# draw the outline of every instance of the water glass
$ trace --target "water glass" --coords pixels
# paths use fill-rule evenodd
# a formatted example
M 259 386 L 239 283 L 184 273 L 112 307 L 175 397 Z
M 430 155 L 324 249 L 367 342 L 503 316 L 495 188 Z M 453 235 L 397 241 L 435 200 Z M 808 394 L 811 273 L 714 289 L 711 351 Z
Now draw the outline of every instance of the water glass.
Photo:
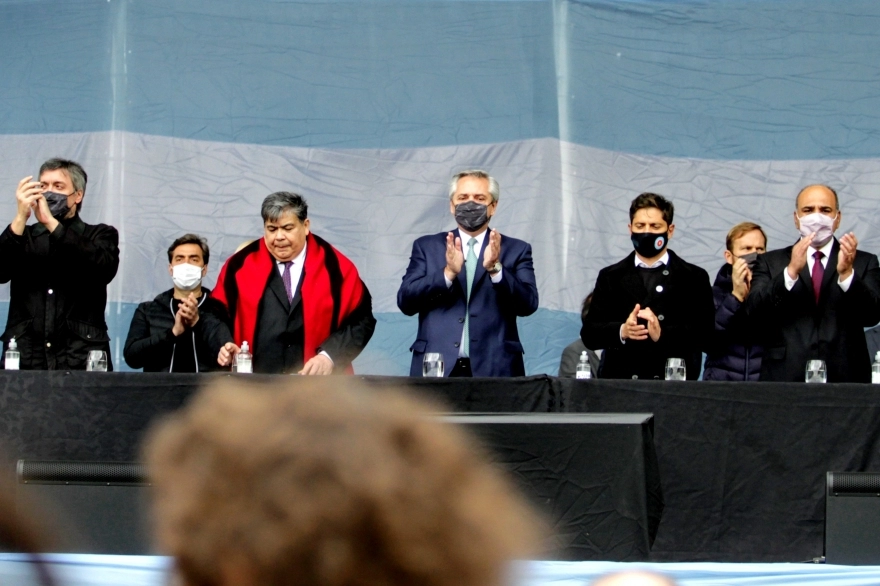
M 805 383 L 827 383 L 827 376 L 826 365 L 823 360 L 813 359 L 812 360 L 808 360 L 805 373 Z
M 99 372 L 107 372 L 107 355 L 105 351 L 97 350 L 91 350 L 88 355 L 86 367 L 86 371 Z
M 444 377 L 444 362 L 442 354 L 438 353 L 425 353 L 423 361 L 423 377 Z
M 686 365 L 684 359 L 680 358 L 668 358 L 666 362 L 665 373 L 665 380 L 670 381 L 682 381 L 686 380 Z

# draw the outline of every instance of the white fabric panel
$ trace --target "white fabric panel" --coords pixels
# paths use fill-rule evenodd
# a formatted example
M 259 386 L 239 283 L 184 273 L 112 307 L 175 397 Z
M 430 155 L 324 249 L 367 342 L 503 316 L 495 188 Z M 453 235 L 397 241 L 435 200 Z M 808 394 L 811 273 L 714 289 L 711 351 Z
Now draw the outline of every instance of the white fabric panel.
M 843 213 L 842 229 L 855 231 L 864 250 L 880 249 L 880 234 L 875 212 L 880 182 L 880 159 L 841 161 L 713 161 L 623 154 L 547 139 L 488 145 L 455 146 L 419 149 L 334 150 L 207 142 L 119 132 L 82 134 L 0 136 L 0 147 L 7 155 L 0 176 L 0 218 L 11 220 L 15 212 L 14 191 L 19 178 L 35 171 L 44 159 L 59 155 L 79 160 L 91 175 L 82 217 L 88 222 L 108 222 L 121 230 L 122 268 L 110 288 L 110 301 L 139 302 L 170 286 L 165 249 L 174 238 L 188 231 L 208 236 L 213 252 L 207 285 L 212 286 L 221 264 L 241 243 L 261 236 L 260 201 L 273 190 L 294 190 L 309 200 L 312 229 L 354 260 L 372 292 L 375 312 L 396 312 L 396 292 L 407 263 L 412 241 L 418 236 L 455 227 L 448 206 L 447 183 L 451 173 L 470 167 L 487 168 L 501 183 L 501 204 L 492 225 L 505 234 L 530 241 L 533 247 L 542 308 L 578 312 L 582 297 L 591 289 L 599 269 L 624 257 L 631 249 L 627 233 L 629 201 L 641 191 L 654 191 L 672 198 L 676 205 L 675 230 L 670 246 L 686 259 L 701 265 L 713 276 L 722 262 L 725 232 L 735 223 L 748 219 L 763 224 L 773 247 L 789 245 L 796 237 L 792 216 L 795 193 L 805 184 L 822 181 L 839 188 Z

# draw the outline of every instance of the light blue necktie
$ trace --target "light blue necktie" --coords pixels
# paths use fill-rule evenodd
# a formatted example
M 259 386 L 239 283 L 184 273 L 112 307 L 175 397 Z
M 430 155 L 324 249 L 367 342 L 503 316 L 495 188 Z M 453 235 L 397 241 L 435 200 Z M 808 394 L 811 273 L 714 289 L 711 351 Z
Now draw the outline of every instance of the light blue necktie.
M 462 355 L 468 358 L 469 354 L 469 302 L 473 282 L 476 270 L 477 261 L 477 257 L 474 251 L 474 248 L 477 242 L 477 238 L 471 238 L 468 242 L 468 252 L 465 263 L 467 286 L 467 303 L 463 334 Z

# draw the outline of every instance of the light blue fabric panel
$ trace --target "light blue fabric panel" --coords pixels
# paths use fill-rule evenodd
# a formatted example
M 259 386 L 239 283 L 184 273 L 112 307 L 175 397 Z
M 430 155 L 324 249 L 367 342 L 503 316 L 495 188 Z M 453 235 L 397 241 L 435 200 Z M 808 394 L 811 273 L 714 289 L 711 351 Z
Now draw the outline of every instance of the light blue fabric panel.
M 874 586 L 880 582 L 880 566 L 843 566 L 808 564 L 762 564 L 696 563 L 642 564 L 602 562 L 521 562 L 514 565 L 509 582 L 512 586 L 584 586 L 599 576 L 612 572 L 631 570 L 647 570 L 667 574 L 676 580 L 680 586 L 800 586 L 812 584 L 826 586 Z M 157 556 L 123 556 L 68 554 L 52 554 L 45 557 L 60 586 L 161 586 L 167 583 L 171 560 Z M 29 561 L 21 554 L 0 554 L 0 582 L 14 586 L 35 585 Z

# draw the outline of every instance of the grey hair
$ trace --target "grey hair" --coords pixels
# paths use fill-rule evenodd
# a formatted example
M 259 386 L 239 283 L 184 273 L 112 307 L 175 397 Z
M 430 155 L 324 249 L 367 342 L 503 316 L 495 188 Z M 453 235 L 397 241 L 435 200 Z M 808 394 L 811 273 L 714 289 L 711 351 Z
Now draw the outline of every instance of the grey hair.
M 87 174 L 81 165 L 75 161 L 58 158 L 51 158 L 43 163 L 39 170 L 39 176 L 42 176 L 44 172 L 56 170 L 60 169 L 66 171 L 72 182 L 75 192 L 80 191 L 85 194 L 87 182 Z M 82 201 L 77 206 L 77 212 L 82 207 Z
M 459 180 L 465 177 L 474 177 L 488 180 L 488 189 L 494 203 L 498 201 L 500 197 L 500 187 L 496 179 L 483 170 L 475 169 L 469 169 L 456 174 L 451 178 L 449 189 L 449 198 L 451 200 L 456 191 Z
M 306 201 L 300 194 L 282 191 L 269 194 L 263 201 L 261 208 L 261 214 L 264 222 L 271 220 L 276 220 L 281 217 L 284 213 L 289 211 L 294 213 L 302 223 L 307 217 L 308 206 Z

